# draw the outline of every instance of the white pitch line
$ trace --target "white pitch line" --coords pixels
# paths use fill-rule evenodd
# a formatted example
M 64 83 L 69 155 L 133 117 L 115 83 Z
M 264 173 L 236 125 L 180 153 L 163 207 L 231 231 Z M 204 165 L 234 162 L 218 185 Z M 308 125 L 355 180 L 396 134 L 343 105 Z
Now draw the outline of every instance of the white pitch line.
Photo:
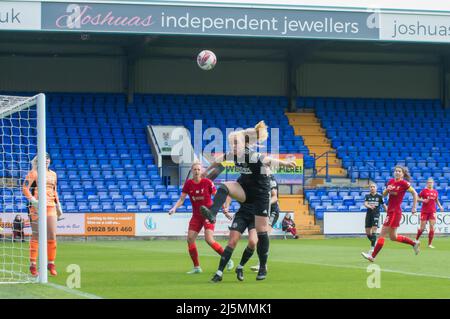
M 414 276 L 427 277 L 443 279 L 447 279 L 450 280 L 450 276 L 437 275 L 431 274 L 416 273 L 412 272 L 407 272 L 399 270 L 385 269 L 381 266 L 379 264 L 375 264 L 381 267 L 380 268 L 381 272 L 396 273 L 406 275 Z M 319 266 L 332 267 L 341 268 L 358 269 L 365 270 L 368 268 L 359 266 L 343 265 L 331 264 L 323 263 L 315 263 L 309 262 L 293 261 L 293 263 L 298 263 Z M 291 262 L 289 261 L 284 261 L 276 260 L 279 262 Z M 370 265 L 369 262 L 368 265 Z
M 78 296 L 84 297 L 88 299 L 103 299 L 102 297 L 92 294 L 73 289 L 67 287 L 52 283 L 45 284 L 56 289 L 61 290 L 70 294 L 72 294 Z

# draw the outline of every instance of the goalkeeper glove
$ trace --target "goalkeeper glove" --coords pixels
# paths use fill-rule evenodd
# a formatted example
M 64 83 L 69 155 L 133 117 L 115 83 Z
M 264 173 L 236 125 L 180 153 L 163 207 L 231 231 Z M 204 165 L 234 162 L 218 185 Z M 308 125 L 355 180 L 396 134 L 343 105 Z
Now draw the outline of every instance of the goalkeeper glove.
M 39 201 L 34 197 L 33 196 L 30 200 L 31 205 L 36 208 L 38 208 L 38 205 Z
M 62 208 L 61 203 L 58 203 L 56 206 L 57 217 L 57 221 L 59 221 L 63 219 L 64 219 L 63 216 L 63 212 Z

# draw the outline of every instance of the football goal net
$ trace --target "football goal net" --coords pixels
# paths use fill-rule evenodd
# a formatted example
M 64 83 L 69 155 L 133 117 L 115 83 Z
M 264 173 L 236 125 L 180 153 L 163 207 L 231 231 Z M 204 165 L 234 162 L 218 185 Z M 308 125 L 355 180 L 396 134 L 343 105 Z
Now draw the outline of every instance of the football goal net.
M 47 282 L 47 239 L 46 196 L 46 169 L 45 165 L 46 143 L 46 127 L 45 94 L 39 94 L 35 96 L 12 96 L 0 95 L 0 138 L 1 144 L 0 169 L 0 283 L 8 283 Z M 29 214 L 29 203 L 23 192 L 23 186 L 25 182 L 25 178 L 31 169 L 31 161 L 37 155 L 37 185 L 33 185 L 37 191 L 40 198 L 34 203 L 38 213 L 38 219 L 31 222 Z M 29 244 L 31 233 L 31 225 L 36 223 L 33 228 L 38 229 L 39 233 L 38 265 L 39 277 L 35 278 L 31 276 L 29 271 L 30 261 Z

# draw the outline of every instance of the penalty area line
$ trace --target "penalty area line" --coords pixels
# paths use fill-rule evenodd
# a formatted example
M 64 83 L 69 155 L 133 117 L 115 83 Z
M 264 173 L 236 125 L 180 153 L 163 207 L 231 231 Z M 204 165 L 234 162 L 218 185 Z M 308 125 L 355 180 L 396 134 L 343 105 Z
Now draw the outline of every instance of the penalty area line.
M 68 293 L 74 295 L 82 297 L 89 299 L 103 299 L 102 297 L 92 294 L 84 292 L 74 289 L 69 288 L 64 286 L 52 283 L 48 283 L 44 285 L 46 285 L 54 288 Z

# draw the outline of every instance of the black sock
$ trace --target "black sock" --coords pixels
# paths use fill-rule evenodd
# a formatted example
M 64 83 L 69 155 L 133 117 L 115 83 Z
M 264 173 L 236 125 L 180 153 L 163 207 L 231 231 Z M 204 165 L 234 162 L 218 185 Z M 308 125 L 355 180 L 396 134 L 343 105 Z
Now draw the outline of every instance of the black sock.
M 377 234 L 375 233 L 372 234 L 371 243 L 372 247 L 375 247 L 377 239 Z
M 243 253 L 240 263 L 240 266 L 244 266 L 252 256 L 254 252 L 254 249 L 252 249 L 247 246 Z
M 214 197 L 213 205 L 211 206 L 210 210 L 213 214 L 217 214 L 225 202 L 229 193 L 229 192 L 228 188 L 224 185 L 222 184 L 218 186 L 217 192 Z
M 233 253 L 233 251 L 234 249 L 228 246 L 226 246 L 222 255 L 221 256 L 218 271 L 219 269 L 222 273 L 229 261 Z
M 268 257 L 269 249 L 269 237 L 267 232 L 259 232 L 258 235 L 257 252 L 259 259 L 260 269 L 265 269 L 266 267 Z
M 368 239 L 371 243 L 372 245 L 372 234 L 366 234 L 366 235 Z

